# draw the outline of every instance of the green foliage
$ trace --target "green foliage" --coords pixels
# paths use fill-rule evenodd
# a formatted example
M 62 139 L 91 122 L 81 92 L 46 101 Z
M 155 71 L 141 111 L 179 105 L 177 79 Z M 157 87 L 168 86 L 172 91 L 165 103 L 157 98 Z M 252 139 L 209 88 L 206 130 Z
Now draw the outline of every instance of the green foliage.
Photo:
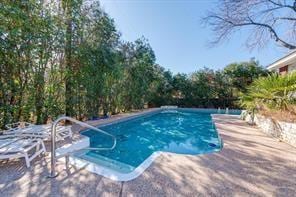
M 236 88 L 237 92 L 246 92 L 247 90 L 248 85 L 250 85 L 254 80 L 255 79 L 261 76 L 267 76 L 268 73 L 267 70 L 260 66 L 258 62 L 253 59 L 252 58 L 249 62 L 245 62 L 237 63 L 230 64 L 224 68 L 224 72 L 228 77 L 229 75 L 229 82 L 232 86 Z
M 155 89 L 155 97 L 150 101 L 152 106 L 168 105 L 169 104 L 187 107 L 203 107 L 207 108 L 209 107 L 214 108 L 223 107 L 221 108 L 230 107 L 239 107 L 237 102 L 238 100 L 238 95 L 246 91 L 246 87 L 255 79 L 261 76 L 267 75 L 267 71 L 260 66 L 258 62 L 251 60 L 249 62 L 235 63 L 228 65 L 222 70 L 215 71 L 207 68 L 201 69 L 189 75 L 183 74 L 178 74 L 173 76 L 170 72 L 169 74 L 162 70 L 160 70 L 162 77 L 159 77 L 158 82 L 159 87 Z
M 32 0 L 28 1 L 6 1 L 0 1 L 0 128 L 8 123 L 21 120 L 35 122 L 39 124 L 44 123 L 49 119 L 54 119 L 59 115 L 64 114 L 81 119 L 136 109 L 142 109 L 147 103 L 151 106 L 170 105 L 177 105 L 189 107 L 234 107 L 235 96 L 232 91 L 244 91 L 245 87 L 255 78 L 262 75 L 265 71 L 255 61 L 239 64 L 234 64 L 221 71 L 215 71 L 205 68 L 191 74 L 173 74 L 155 63 L 156 59 L 154 52 L 148 41 L 142 37 L 133 42 L 122 41 L 113 21 L 101 8 L 98 0 L 89 1 L 79 0 L 47 1 Z
M 266 107 L 269 109 L 274 109 L 281 110 L 290 111 L 289 106 L 296 104 L 296 98 L 295 94 L 296 90 L 296 73 L 293 73 L 285 75 L 278 75 L 276 72 L 265 77 L 262 77 L 256 80 L 252 84 L 248 89 L 247 93 L 243 94 L 241 98 L 241 105 L 246 108 L 250 110 L 257 109 L 261 109 Z

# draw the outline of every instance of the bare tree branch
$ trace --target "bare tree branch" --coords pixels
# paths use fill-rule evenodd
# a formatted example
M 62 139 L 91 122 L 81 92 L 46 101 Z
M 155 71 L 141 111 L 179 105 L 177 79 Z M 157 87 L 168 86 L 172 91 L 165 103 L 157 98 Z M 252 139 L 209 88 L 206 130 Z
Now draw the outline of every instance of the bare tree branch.
M 278 20 L 285 20 L 296 21 L 296 18 L 290 17 L 276 17 L 278 18 L 273 19 L 277 21 Z
M 289 8 L 296 12 L 296 1 L 294 1 L 293 5 L 281 4 L 283 3 L 276 2 L 272 0 L 266 0 L 269 2 L 279 7 L 280 8 Z
M 296 49 L 296 8 L 296 0 L 295 0 L 293 5 L 289 5 L 282 1 L 268 0 L 221 0 L 221 5 L 218 6 L 216 11 L 207 13 L 209 14 L 203 19 L 206 24 L 209 25 L 216 36 L 212 43 L 217 44 L 224 40 L 229 39 L 232 34 L 239 30 L 248 29 L 252 28 L 250 34 L 251 38 L 253 38 L 253 43 L 257 43 L 258 46 L 268 44 L 269 40 L 273 40 L 281 46 L 290 49 Z

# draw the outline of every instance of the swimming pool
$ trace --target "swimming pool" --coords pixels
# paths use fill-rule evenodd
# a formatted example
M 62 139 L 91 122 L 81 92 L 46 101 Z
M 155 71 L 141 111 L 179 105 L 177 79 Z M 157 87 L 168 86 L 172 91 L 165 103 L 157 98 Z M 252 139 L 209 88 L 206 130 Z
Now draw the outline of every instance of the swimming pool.
M 118 180 L 118 177 L 136 177 L 149 166 L 151 162 L 155 159 L 160 152 L 168 152 L 193 155 L 215 152 L 220 150 L 222 146 L 220 138 L 212 122 L 211 114 L 218 112 L 215 110 L 203 110 L 176 109 L 172 110 L 160 110 L 136 117 L 128 120 L 101 126 L 99 128 L 116 136 L 117 140 L 117 146 L 112 150 L 105 150 L 99 151 L 89 150 L 76 153 L 76 157 L 80 159 L 91 163 L 99 168 L 108 174 L 116 174 L 117 178 L 112 178 Z M 104 147 L 112 145 L 112 140 L 107 136 L 92 130 L 85 130 L 80 133 L 90 138 L 90 147 Z M 239 113 L 238 111 L 232 113 Z

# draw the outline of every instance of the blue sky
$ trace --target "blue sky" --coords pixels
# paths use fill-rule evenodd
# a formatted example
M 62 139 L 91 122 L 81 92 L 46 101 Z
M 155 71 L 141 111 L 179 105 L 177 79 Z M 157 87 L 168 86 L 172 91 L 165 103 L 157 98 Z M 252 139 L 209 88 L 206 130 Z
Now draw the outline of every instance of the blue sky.
M 115 21 L 117 28 L 121 33 L 124 40 L 133 41 L 142 36 L 146 37 L 151 45 L 156 55 L 157 63 L 175 73 L 181 72 L 184 73 L 189 73 L 204 67 L 208 67 L 214 69 L 220 69 L 230 63 L 249 60 L 250 58 L 255 57 L 264 66 L 268 65 L 285 54 L 286 50 L 278 47 L 274 44 L 270 44 L 265 48 L 258 50 L 256 49 L 252 51 L 246 48 L 244 41 L 248 38 L 248 32 L 244 31 L 237 33 L 231 40 L 214 47 L 209 48 L 209 42 L 214 35 L 210 28 L 201 23 L 201 18 L 205 16 L 207 11 L 216 7 L 216 0 L 101 0 L 102 7 Z

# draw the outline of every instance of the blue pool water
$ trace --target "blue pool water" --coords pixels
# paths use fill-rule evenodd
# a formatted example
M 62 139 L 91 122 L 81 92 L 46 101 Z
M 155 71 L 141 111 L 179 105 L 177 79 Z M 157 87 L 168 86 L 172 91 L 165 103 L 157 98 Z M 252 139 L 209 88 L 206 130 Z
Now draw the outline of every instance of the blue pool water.
M 221 149 L 221 142 L 216 131 L 211 119 L 211 115 L 212 111 L 194 111 L 182 110 L 168 110 L 146 115 L 129 120 L 100 127 L 99 128 L 116 136 L 117 140 L 117 145 L 114 150 L 90 151 L 85 152 L 79 156 L 83 159 L 91 161 L 107 167 L 127 173 L 132 171 L 150 156 L 153 152 L 160 151 L 170 152 L 182 154 L 189 154 L 193 155 L 218 151 Z M 112 141 L 109 137 L 92 130 L 87 130 L 82 132 L 82 134 L 88 136 L 90 139 L 90 147 L 103 147 L 112 145 Z

